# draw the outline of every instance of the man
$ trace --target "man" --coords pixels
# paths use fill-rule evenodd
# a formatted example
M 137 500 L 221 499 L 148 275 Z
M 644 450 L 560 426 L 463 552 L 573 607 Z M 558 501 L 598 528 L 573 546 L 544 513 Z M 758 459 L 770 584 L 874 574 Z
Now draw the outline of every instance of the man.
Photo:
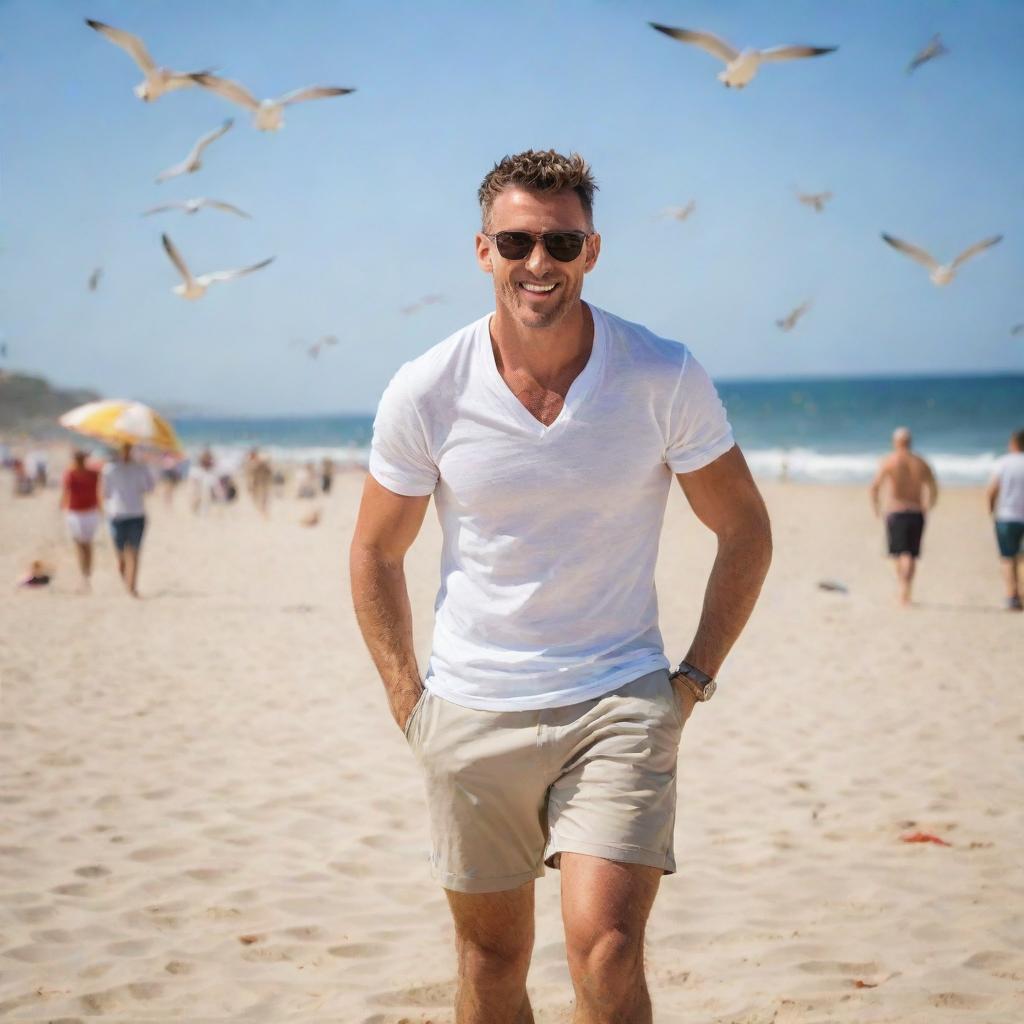
M 1022 611 L 1018 570 L 1019 558 L 1024 538 L 1024 429 L 1015 432 L 1009 439 L 1008 452 L 997 460 L 987 491 L 989 509 L 994 521 L 1006 588 L 1006 609 L 1013 611 Z
M 888 495 L 886 503 L 886 525 L 889 555 L 894 558 L 899 585 L 899 600 L 902 605 L 909 606 L 911 602 L 911 591 L 925 523 L 925 510 L 934 507 L 938 499 L 938 484 L 927 462 L 911 451 L 912 437 L 908 427 L 898 427 L 892 435 L 893 452 L 882 460 L 869 490 L 876 517 L 881 514 L 880 492 L 884 484 L 888 483 Z
M 101 473 L 103 500 L 117 554 L 119 573 L 129 594 L 138 599 L 137 582 L 141 545 L 146 524 L 144 495 L 154 489 L 155 481 L 148 467 L 133 460 L 131 443 L 123 443 L 116 459 L 105 464 Z
M 534 1020 L 524 985 L 532 951 L 534 879 L 548 866 L 561 869 L 562 907 L 578 1024 L 651 1022 L 651 1007 L 643 969 L 644 928 L 662 875 L 675 871 L 672 845 L 677 754 L 682 729 L 697 700 L 712 696 L 715 676 L 752 611 L 770 560 L 769 520 L 711 382 L 686 348 L 580 301 L 584 277 L 597 263 L 601 242 L 592 220 L 593 178 L 581 156 L 529 151 L 497 163 L 479 189 L 483 227 L 476 237 L 477 263 L 492 276 L 497 309 L 400 368 L 382 397 L 350 560 L 355 611 L 392 709 L 424 773 L 431 821 L 433 874 L 444 886 L 454 920 L 458 961 L 458 1024 L 523 1024 Z M 719 537 L 697 634 L 674 678 L 658 627 L 653 566 L 673 474 L 698 517 Z M 433 494 L 445 539 L 431 659 L 423 681 L 417 667 L 403 562 Z

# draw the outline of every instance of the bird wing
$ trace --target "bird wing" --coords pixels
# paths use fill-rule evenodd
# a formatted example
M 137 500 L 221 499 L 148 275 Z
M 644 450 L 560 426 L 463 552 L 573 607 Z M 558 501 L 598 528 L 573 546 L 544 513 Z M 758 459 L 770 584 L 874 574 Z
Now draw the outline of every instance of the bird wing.
M 649 22 L 650 27 L 674 39 L 695 45 L 727 64 L 736 59 L 739 53 L 723 40 L 711 33 L 670 27 L 655 23 Z
M 993 246 L 1002 240 L 1003 235 L 997 235 L 978 242 L 966 249 L 954 259 L 951 265 L 951 269 L 955 269 L 977 254 Z
M 260 104 L 250 92 L 237 82 L 204 72 L 190 75 L 197 83 L 231 101 L 241 105 L 252 111 L 258 110 Z
M 250 215 L 233 205 L 227 202 L 203 198 L 202 205 L 214 207 L 225 211 L 234 213 L 246 219 L 252 219 Z
M 88 285 L 90 290 L 95 291 L 102 275 L 102 269 L 97 267 L 91 274 L 89 278 Z
M 123 30 L 117 29 L 98 21 L 91 19 L 86 19 L 86 23 L 92 28 L 103 35 L 110 41 L 127 52 L 141 69 L 146 73 L 155 70 L 155 64 L 141 39 L 137 36 Z
M 907 255 L 917 262 L 931 270 L 937 269 L 939 265 L 927 251 L 887 234 L 883 232 L 881 237 L 891 246 Z
M 839 47 L 816 47 L 804 45 L 786 45 L 771 48 L 761 51 L 761 59 L 766 62 L 781 61 L 824 55 L 835 51 Z
M 292 91 L 282 96 L 278 102 L 283 106 L 303 101 L 342 95 L 354 92 L 355 88 L 326 87 L 311 86 Z
M 192 161 L 198 158 L 202 151 L 211 143 L 231 129 L 233 123 L 233 119 L 229 118 L 218 128 L 213 130 L 200 138 L 189 155 L 188 160 Z
M 1011 335 L 1017 336 L 1024 333 L 1024 323 L 1014 325 L 1011 329 Z
M 247 267 L 229 270 L 225 271 L 213 272 L 203 275 L 198 280 L 202 283 L 222 282 L 231 280 L 258 270 L 266 266 L 273 261 L 274 257 L 272 257 Z
M 159 183 L 187 172 L 194 158 L 195 149 L 186 159 L 160 172 L 155 181 Z
M 172 262 L 187 283 L 192 280 L 192 276 L 180 253 L 165 233 L 161 237 L 164 248 Z
M 144 211 L 143 216 L 151 215 L 157 213 L 179 208 L 183 208 L 185 204 L 181 202 L 175 202 L 156 206 Z
M 910 74 L 920 66 L 929 61 L 948 52 L 947 48 L 941 43 L 940 35 L 935 35 L 924 48 L 916 54 L 907 67 L 907 73 Z

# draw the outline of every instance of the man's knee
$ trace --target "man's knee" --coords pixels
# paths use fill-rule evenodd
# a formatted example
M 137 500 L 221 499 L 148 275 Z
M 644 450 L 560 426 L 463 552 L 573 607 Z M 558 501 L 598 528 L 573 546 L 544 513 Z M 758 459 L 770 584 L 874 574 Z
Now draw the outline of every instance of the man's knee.
M 525 977 L 528 970 L 532 952 L 532 938 L 525 936 L 504 936 L 498 935 L 482 937 L 478 935 L 470 937 L 456 934 L 456 947 L 460 972 L 463 976 L 497 978 Z
M 574 977 L 586 977 L 604 987 L 616 988 L 631 986 L 638 975 L 642 975 L 644 938 L 642 933 L 637 934 L 617 926 L 597 927 L 583 931 L 575 930 L 573 934 L 567 936 L 567 953 L 570 969 Z

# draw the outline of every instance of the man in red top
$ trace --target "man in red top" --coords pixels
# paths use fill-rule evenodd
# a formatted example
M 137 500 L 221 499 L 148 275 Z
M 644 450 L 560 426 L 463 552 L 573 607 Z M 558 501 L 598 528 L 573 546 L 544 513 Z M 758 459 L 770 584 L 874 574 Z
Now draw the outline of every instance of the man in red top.
M 65 511 L 68 529 L 75 546 L 83 581 L 82 590 L 89 591 L 92 562 L 92 542 L 100 520 L 99 471 L 86 465 L 87 452 L 77 449 L 73 454 L 73 464 L 65 472 L 62 485 L 61 506 Z

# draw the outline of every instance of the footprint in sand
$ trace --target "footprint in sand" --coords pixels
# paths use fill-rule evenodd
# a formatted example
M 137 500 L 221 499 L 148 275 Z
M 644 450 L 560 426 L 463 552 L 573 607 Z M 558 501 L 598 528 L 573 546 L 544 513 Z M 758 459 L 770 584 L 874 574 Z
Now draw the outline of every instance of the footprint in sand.
M 389 948 L 385 943 L 351 943 L 329 947 L 327 951 L 330 955 L 341 958 L 350 958 L 357 959 L 364 958 L 381 957 L 388 953 Z
M 194 969 L 194 964 L 184 961 L 173 960 L 164 965 L 164 970 L 173 975 L 182 975 L 191 973 Z
M 937 1008 L 944 1008 L 970 1010 L 982 1010 L 994 1003 L 993 997 L 985 995 L 953 992 L 935 994 L 928 997 L 928 1003 Z
M 368 1001 L 375 1004 L 387 1006 L 410 1006 L 420 1008 L 448 1008 L 453 1004 L 456 990 L 456 981 L 451 981 L 417 986 L 376 994 L 369 997 Z
M 1003 951 L 983 951 L 973 955 L 964 962 L 964 966 L 973 969 L 983 971 L 995 977 L 1017 981 L 1024 981 L 1024 955 Z
M 110 869 L 100 865 L 87 865 L 75 869 L 75 874 L 81 877 L 90 878 L 102 877 L 111 874 Z
M 873 962 L 846 962 L 822 960 L 818 961 L 807 961 L 796 965 L 798 969 L 809 973 L 826 975 L 831 974 L 862 976 L 879 974 L 883 969 L 880 964 Z

